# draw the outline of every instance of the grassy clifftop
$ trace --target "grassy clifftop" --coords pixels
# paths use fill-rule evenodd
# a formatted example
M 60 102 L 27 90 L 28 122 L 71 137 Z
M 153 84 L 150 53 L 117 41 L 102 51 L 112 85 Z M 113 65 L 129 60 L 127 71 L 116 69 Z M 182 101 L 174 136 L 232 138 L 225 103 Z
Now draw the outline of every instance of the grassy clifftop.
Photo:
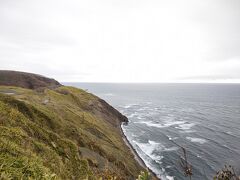
M 121 132 L 119 127 L 122 121 L 127 121 L 126 117 L 122 115 L 104 101 L 95 96 L 80 89 L 71 87 L 61 86 L 54 89 L 43 88 L 34 90 L 11 86 L 0 86 L 0 174 L 3 179 L 79 179 L 109 179 L 114 176 L 120 179 L 135 179 L 142 169 L 135 160 L 129 149 L 122 139 Z

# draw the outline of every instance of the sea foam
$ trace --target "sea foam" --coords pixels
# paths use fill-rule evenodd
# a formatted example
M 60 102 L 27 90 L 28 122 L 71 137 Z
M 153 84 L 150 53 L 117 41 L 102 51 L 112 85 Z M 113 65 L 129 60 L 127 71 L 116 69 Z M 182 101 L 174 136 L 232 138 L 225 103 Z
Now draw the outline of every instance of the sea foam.
M 187 123 L 183 124 L 180 124 L 179 127 L 175 127 L 178 129 L 184 130 L 188 130 L 192 128 L 192 127 L 196 125 L 197 124 L 191 123 Z
M 203 144 L 207 142 L 207 140 L 206 139 L 191 137 L 186 137 L 186 139 L 190 140 L 192 142 Z
M 158 123 L 150 121 L 141 121 L 137 122 L 134 123 L 136 123 L 145 124 L 150 127 L 164 128 L 172 126 L 181 125 L 185 123 L 185 121 L 171 121 L 163 123 Z
M 164 168 L 158 169 L 153 165 L 153 161 L 159 164 L 163 163 L 161 161 L 163 157 L 164 156 L 157 155 L 156 152 L 158 151 L 162 151 L 175 150 L 175 147 L 170 148 L 166 148 L 160 143 L 150 140 L 146 143 L 141 143 L 134 140 L 132 142 L 136 148 L 137 151 L 141 157 L 144 157 L 144 161 L 147 167 L 151 168 L 153 171 L 153 172 L 157 174 L 157 176 L 163 180 L 174 180 L 174 177 L 167 175 L 165 170 Z

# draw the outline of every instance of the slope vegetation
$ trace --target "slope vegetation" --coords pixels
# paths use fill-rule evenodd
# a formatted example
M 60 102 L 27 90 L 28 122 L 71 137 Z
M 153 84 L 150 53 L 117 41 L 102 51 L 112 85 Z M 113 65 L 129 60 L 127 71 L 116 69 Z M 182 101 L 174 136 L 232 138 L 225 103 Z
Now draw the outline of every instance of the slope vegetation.
M 101 179 L 110 179 L 115 176 L 118 179 L 135 179 L 142 169 L 135 160 L 131 152 L 124 142 L 122 136 L 120 128 L 121 123 L 127 121 L 126 117 L 122 115 L 104 101 L 93 95 L 83 90 L 72 87 L 61 86 L 54 88 L 44 88 L 32 90 L 14 86 L 0 86 L 0 174 L 2 179 Z

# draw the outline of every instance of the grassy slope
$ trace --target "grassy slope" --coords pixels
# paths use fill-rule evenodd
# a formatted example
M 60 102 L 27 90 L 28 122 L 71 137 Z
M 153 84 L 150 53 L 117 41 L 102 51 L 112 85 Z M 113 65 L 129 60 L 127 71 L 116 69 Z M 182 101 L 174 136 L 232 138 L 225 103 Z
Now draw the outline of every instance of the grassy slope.
M 139 173 L 141 168 L 134 159 L 128 148 L 123 142 L 119 128 L 120 117 L 115 114 L 110 112 L 111 108 L 95 96 L 77 88 L 63 86 L 53 90 L 47 89 L 39 91 L 13 87 L 0 86 L 0 92 L 15 92 L 11 96 L 0 93 L 0 172 L 2 177 L 20 179 L 20 178 L 27 179 L 30 177 L 34 179 L 97 179 L 111 175 L 124 179 L 134 179 Z

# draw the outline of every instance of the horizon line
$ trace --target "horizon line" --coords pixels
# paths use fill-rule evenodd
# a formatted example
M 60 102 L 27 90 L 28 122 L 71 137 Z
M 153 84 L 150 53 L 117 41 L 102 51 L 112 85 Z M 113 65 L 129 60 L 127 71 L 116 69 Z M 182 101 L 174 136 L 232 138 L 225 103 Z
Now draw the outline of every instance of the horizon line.
M 87 83 L 104 84 L 240 84 L 240 82 L 102 82 L 86 81 L 60 81 L 60 83 Z

